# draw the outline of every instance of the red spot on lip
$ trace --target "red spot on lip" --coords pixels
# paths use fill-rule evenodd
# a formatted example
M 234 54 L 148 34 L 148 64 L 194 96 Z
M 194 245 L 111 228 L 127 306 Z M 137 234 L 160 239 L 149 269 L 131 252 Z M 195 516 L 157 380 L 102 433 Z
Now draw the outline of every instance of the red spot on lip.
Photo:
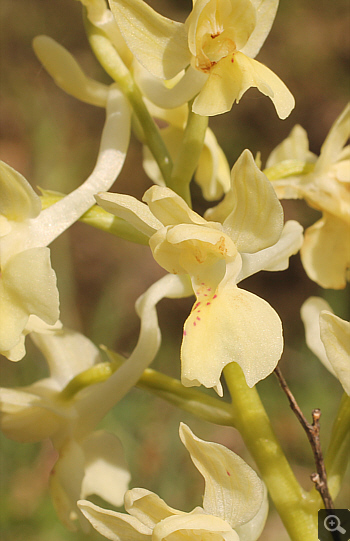
M 199 322 L 201 318 L 200 317 L 196 317 L 196 318 Z
M 230 472 L 228 471 L 226 472 L 228 476 L 231 476 Z
M 187 334 L 185 330 L 183 332 L 183 336 L 187 336 L 185 335 Z
M 200 301 L 196 303 L 194 307 L 194 311 L 201 303 Z
M 210 305 L 212 303 L 208 302 L 207 301 L 206 305 Z
M 193 325 L 196 326 L 196 321 L 195 322 L 194 320 Z
M 213 297 L 214 300 L 217 296 L 216 293 Z

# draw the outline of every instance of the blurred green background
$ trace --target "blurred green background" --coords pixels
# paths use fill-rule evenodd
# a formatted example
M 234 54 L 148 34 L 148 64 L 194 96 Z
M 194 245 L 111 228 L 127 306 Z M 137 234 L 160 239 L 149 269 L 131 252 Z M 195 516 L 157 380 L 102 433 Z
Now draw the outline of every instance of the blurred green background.
M 94 167 L 105 111 L 77 101 L 57 88 L 34 56 L 30 42 L 38 34 L 50 35 L 70 50 L 90 76 L 105 82 L 109 80 L 93 57 L 84 34 L 80 3 L 73 0 L 1 0 L 1 111 L 0 158 L 22 173 L 33 185 L 68 192 L 83 181 Z M 286 121 L 279 120 L 269 99 L 251 88 L 230 113 L 211 119 L 210 123 L 232 166 L 242 150 L 261 151 L 263 163 L 272 149 L 299 123 L 308 131 L 311 151 L 318 153 L 332 123 L 342 110 L 349 96 L 348 62 L 349 58 L 349 0 L 281 0 L 275 23 L 258 59 L 276 72 L 296 97 L 296 108 Z M 57 274 L 61 300 L 61 318 L 64 324 L 85 333 L 97 344 L 103 343 L 126 355 L 131 352 L 137 340 L 139 323 L 134 311 L 134 302 L 143 291 L 164 273 L 154 262 L 147 247 L 133 245 L 77 223 L 52 245 L 52 262 Z M 180 419 L 188 423 L 198 436 L 224 444 L 254 465 L 236 430 L 200 422 L 143 392 L 134 389 L 106 418 L 102 425 L 118 434 L 125 447 L 132 474 L 132 486 L 141 486 L 157 492 L 171 506 L 185 510 L 201 504 L 202 480 L 179 441 L 177 432 Z M 302 303 L 309 295 L 324 295 L 339 316 L 349 318 L 349 291 L 324 292 L 307 278 L 300 264 L 299 256 L 294 256 L 287 271 L 279 273 L 262 273 L 247 280 L 241 285 L 269 301 L 282 318 L 286 343 L 281 365 L 287 380 L 308 419 L 313 408 L 322 409 L 322 444 L 327 448 L 330 429 L 342 392 L 339 384 L 306 348 L 299 312 Z M 87 539 L 81 533 L 68 533 L 58 521 L 47 493 L 47 483 L 53 455 L 50 443 L 20 445 L 1 436 L 1 541 L 69 541 Z M 274 376 L 258 384 L 264 402 L 298 477 L 305 487 L 310 487 L 309 475 L 314 469 L 311 451 L 304 433 L 291 412 Z M 170 375 L 179 376 L 179 352 L 183 323 L 191 307 L 191 300 L 164 301 L 158 306 L 164 344 L 153 366 Z M 28 384 L 47 374 L 44 361 L 27 339 L 28 356 L 18 364 L 1 359 L 1 386 L 17 386 Z M 112 190 L 141 197 L 150 184 L 141 167 L 140 144 L 133 139 L 123 171 Z M 163 14 L 183 21 L 191 8 L 190 0 L 159 1 L 148 2 Z M 296 218 L 305 226 L 314 222 L 319 215 L 301 202 L 286 202 L 285 207 L 286 218 Z M 280 541 L 288 539 L 273 509 L 261 540 Z M 350 492 L 347 484 L 336 502 L 339 507 L 348 506 Z M 201 211 L 205 208 L 198 190 L 194 188 L 194 208 Z M 93 531 L 91 539 L 103 539 Z

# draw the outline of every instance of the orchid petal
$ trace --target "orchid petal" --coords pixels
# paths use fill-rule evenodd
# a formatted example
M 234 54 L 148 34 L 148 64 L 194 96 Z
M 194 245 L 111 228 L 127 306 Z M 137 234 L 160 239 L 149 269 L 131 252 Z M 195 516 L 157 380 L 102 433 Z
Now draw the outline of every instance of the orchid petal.
M 153 530 L 157 523 L 168 517 L 176 515 L 183 515 L 184 513 L 170 507 L 157 495 L 145 489 L 140 488 L 136 488 L 127 492 L 125 496 L 125 507 L 126 511 L 136 518 L 144 525 Z
M 229 524 L 217 516 L 209 515 L 196 512 L 192 512 L 184 515 L 168 517 L 154 527 L 152 539 L 155 541 L 165 541 L 168 539 L 180 539 L 184 541 L 191 541 L 196 538 L 208 541 L 240 541 L 237 533 L 233 531 Z
M 87 338 L 80 333 L 65 328 L 54 333 L 47 334 L 37 333 L 31 333 L 32 340 L 42 353 L 47 361 L 50 369 L 50 375 L 58 384 L 61 390 L 75 376 L 97 363 L 102 361 L 98 348 Z
M 315 174 L 319 174 L 326 170 L 339 159 L 339 155 L 350 136 L 350 105 L 349 102 L 340 115 L 336 120 L 322 145 L 320 155 L 315 167 Z
M 350 267 L 350 225 L 333 215 L 324 212 L 322 219 L 317 222 L 306 230 L 304 243 L 301 249 L 301 257 L 304 268 L 309 277 L 324 288 L 343 289 L 346 285 L 346 277 L 347 271 Z
M 232 239 L 239 251 L 243 253 L 254 253 L 273 245 L 277 242 L 281 234 L 283 226 L 283 209 L 270 182 L 258 168 L 250 151 L 245 150 L 238 159 L 231 171 L 231 189 L 226 195 L 222 203 L 206 214 L 210 219 L 222 222 L 224 230 Z
M 128 470 L 124 457 L 123 449 L 120 440 L 115 436 L 104 431 L 99 431 L 91 434 L 83 441 L 82 446 L 84 454 L 85 466 L 85 472 L 80 495 L 80 498 L 85 498 L 90 495 L 98 495 L 115 506 L 122 506 L 124 499 L 124 495 L 127 490 L 131 476 Z
M 241 52 L 251 58 L 255 58 L 259 52 L 271 29 L 277 11 L 279 0 L 250 0 L 256 10 L 256 20 L 254 29 L 245 45 L 241 48 Z
M 241 254 L 242 260 L 242 268 L 237 278 L 237 283 L 254 274 L 262 270 L 269 271 L 279 271 L 287 269 L 289 265 L 289 258 L 300 250 L 303 243 L 303 228 L 299 223 L 293 220 L 289 220 L 284 226 L 281 236 L 276 244 L 258 252 L 253 254 L 245 253 Z
M 275 368 L 283 350 L 282 326 L 278 315 L 266 301 L 249 292 L 239 289 L 231 280 L 220 286 L 216 295 L 200 305 L 196 304 L 184 325 L 184 335 L 181 352 L 182 368 L 182 383 L 186 386 L 197 386 L 201 384 L 207 387 L 216 387 L 222 396 L 220 378 L 223 368 L 231 362 L 237 362 L 243 370 L 248 386 L 252 387 L 259 381 L 267 377 Z
M 175 274 L 186 273 L 190 275 L 195 289 L 205 282 L 207 288 L 215 289 L 225 273 L 225 262 L 234 259 L 237 255 L 237 249 L 229 237 L 219 229 L 190 224 L 181 224 L 170 228 L 162 228 L 150 238 L 150 244 L 155 260 L 165 269 Z
M 82 448 L 76 441 L 69 439 L 61 450 L 60 455 L 51 473 L 50 480 L 50 492 L 55 509 L 58 516 L 67 529 L 72 531 L 76 530 L 76 520 L 78 519 L 83 530 L 88 531 L 88 524 L 84 516 L 80 513 L 76 503 L 79 498 L 84 475 L 84 456 Z
M 195 436 L 187 426 L 181 423 L 180 428 L 180 438 L 188 451 L 194 464 L 205 479 L 205 491 L 203 501 L 203 507 L 206 513 L 220 518 L 227 522 L 234 529 L 245 524 L 254 518 L 259 511 L 264 501 L 264 485 L 255 472 L 237 455 L 225 447 L 215 443 L 204 441 Z
M 107 193 L 100 193 L 94 197 L 98 204 L 105 210 L 125 220 L 135 228 L 140 231 L 148 237 L 152 236 L 162 225 L 154 216 L 149 209 L 148 206 L 131 196 L 123 194 Z
M 309 151 L 309 145 L 307 133 L 300 125 L 295 125 L 287 138 L 282 141 L 271 153 L 268 158 L 266 164 L 267 168 L 284 161 L 294 159 L 300 161 L 314 162 L 317 156 Z
M 190 55 L 187 45 L 187 35 L 183 24 L 169 19 L 160 15 L 144 2 L 140 0 L 110 0 L 110 6 L 119 27 L 128 46 L 141 64 L 156 77 L 163 79 L 171 79 L 190 63 Z
M 82 500 L 78 502 L 78 506 L 82 512 L 96 530 L 103 536 L 112 541 L 151 541 L 152 537 L 152 531 L 146 526 L 145 526 L 132 516 L 103 509 L 95 505 L 88 501 Z
M 202 190 L 204 198 L 209 201 L 218 200 L 224 193 L 228 192 L 230 185 L 230 171 L 228 163 L 224 153 L 222 149 L 219 145 L 213 132 L 208 128 L 206 131 L 203 150 L 200 156 L 197 169 L 195 173 L 195 180 L 200 186 Z
M 2 268 L 2 274 L 0 282 L 0 331 L 0 352 L 9 351 L 21 341 L 21 334 L 24 330 L 30 315 L 34 314 L 49 324 L 54 324 L 59 318 L 59 306 L 58 293 L 55 274 L 51 267 L 50 260 L 50 253 L 48 248 L 33 248 L 13 255 Z
M 265 484 L 263 484 L 264 490 L 263 502 L 257 514 L 249 521 L 241 526 L 236 527 L 235 529 L 238 535 L 240 541 L 257 541 L 260 537 L 265 525 L 267 519 L 269 507 L 267 490 Z
M 55 408 L 53 403 L 37 395 L 33 386 L 22 389 L 12 389 L 0 388 L 0 406 L 1 428 L 6 437 L 19 442 L 37 442 L 49 437 L 59 429 L 62 421 L 62 416 L 59 407 Z
M 144 193 L 143 199 L 148 205 L 154 216 L 165 226 L 181 224 L 194 224 L 207 225 L 207 221 L 191 209 L 181 197 L 170 189 L 166 187 L 153 186 Z
M 34 218 L 40 213 L 41 207 L 41 202 L 39 197 L 24 177 L 18 172 L 4 162 L 0 161 L 0 191 L 1 195 L 0 204 L 0 216 L 5 216 L 6 219 L 20 222 L 30 218 Z
M 321 311 L 331 311 L 329 304 L 324 299 L 317 297 L 309 297 L 303 304 L 300 311 L 305 330 L 306 343 L 308 347 L 318 358 L 325 367 L 336 377 L 336 375 L 332 366 L 328 359 L 326 351 L 320 335 L 320 318 L 319 318 Z
M 208 79 L 203 88 L 193 103 L 193 111 L 198 114 L 210 116 L 226 112 L 230 109 L 235 101 L 238 103 L 245 92 L 252 87 L 257 87 L 259 91 L 271 98 L 275 106 L 278 116 L 283 119 L 289 115 L 295 104 L 293 96 L 282 81 L 268 68 L 262 64 L 246 56 L 240 52 L 236 52 L 235 54 L 222 59 L 212 68 Z
M 350 323 L 329 312 L 322 311 L 320 315 L 320 335 L 326 351 L 327 357 L 336 375 L 343 387 L 345 392 L 350 396 Z
M 139 63 L 134 63 L 134 73 L 135 79 L 141 91 L 148 100 L 161 108 L 168 109 L 174 109 L 190 101 L 202 88 L 207 79 L 207 75 L 189 66 L 181 78 L 172 88 L 168 88 L 163 81 L 153 75 L 148 71 Z
M 50 37 L 42 35 L 34 38 L 33 43 L 33 47 L 36 55 L 41 63 L 54 80 L 57 86 L 69 94 L 84 102 L 101 107 L 105 107 L 107 102 L 108 94 L 108 86 L 98 82 L 86 76 L 74 57 L 62 46 Z

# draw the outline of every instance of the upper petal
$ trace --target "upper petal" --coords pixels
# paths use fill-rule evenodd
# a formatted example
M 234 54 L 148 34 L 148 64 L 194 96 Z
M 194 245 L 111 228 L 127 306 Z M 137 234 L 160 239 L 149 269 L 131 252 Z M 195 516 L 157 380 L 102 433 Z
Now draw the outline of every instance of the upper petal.
M 309 297 L 303 304 L 300 311 L 305 330 L 305 335 L 306 343 L 309 348 L 319 359 L 326 368 L 335 376 L 334 370 L 328 359 L 325 348 L 320 336 L 320 321 L 319 317 L 321 311 L 331 311 L 329 304 L 323 299 L 319 297 Z
M 186 31 L 183 24 L 169 19 L 160 15 L 142 0 L 109 0 L 110 6 L 119 27 L 128 46 L 141 64 L 156 77 L 164 79 L 171 79 L 190 63 L 190 55 L 187 45 Z
M 344 145 L 345 145 L 350 136 L 350 104 L 349 102 L 340 115 L 333 124 L 330 131 L 321 148 L 320 156 L 315 167 L 315 174 L 319 174 L 328 169 L 331 165 L 337 161 Z
M 182 224 L 192 224 L 207 225 L 207 221 L 191 209 L 181 197 L 169 188 L 160 186 L 153 186 L 144 193 L 143 199 L 148 205 L 153 214 L 164 226 Z
M 50 368 L 50 375 L 57 383 L 61 390 L 75 376 L 97 363 L 102 361 L 98 348 L 86 337 L 82 334 L 66 328 L 64 328 L 51 333 L 31 333 L 31 337 L 33 341 L 43 354 Z
M 259 53 L 260 49 L 271 29 L 277 11 L 279 0 L 251 0 L 251 2 L 255 8 L 256 12 L 256 18 L 255 27 L 247 42 L 241 50 L 241 52 L 250 57 L 253 58 Z
M 237 455 L 222 445 L 204 441 L 195 436 L 187 426 L 181 423 L 180 428 L 180 436 L 181 440 L 190 454 L 192 460 L 196 467 L 205 479 L 205 491 L 203 501 L 203 507 L 206 513 L 219 517 L 229 523 L 233 529 L 250 521 L 259 511 L 264 501 L 264 485 L 255 472 Z
M 40 213 L 41 207 L 41 203 L 40 199 L 28 182 L 21 174 L 4 162 L 0 161 L 0 216 L 4 216 L 9 220 L 21 222 L 27 219 L 36 217 Z
M 330 214 L 324 213 L 322 219 L 317 222 L 306 230 L 304 243 L 301 249 L 301 257 L 304 268 L 309 277 L 324 288 L 341 289 L 345 287 L 350 266 L 350 225 Z
M 186 514 L 170 507 L 156 494 L 145 489 L 140 488 L 136 488 L 127 492 L 125 496 L 125 509 L 133 516 L 149 528 L 153 530 L 156 524 L 168 517 L 176 515 L 183 515 Z
M 329 312 L 322 311 L 320 315 L 320 334 L 328 359 L 344 389 L 346 393 L 350 396 L 350 323 Z
M 160 221 L 155 217 L 147 206 L 135 198 L 129 195 L 112 193 L 106 192 L 108 193 L 100 193 L 94 197 L 98 204 L 107 211 L 123 219 L 132 225 L 137 229 L 149 237 L 155 233 L 162 225 Z
M 206 216 L 215 221 L 221 221 L 224 231 L 231 237 L 240 253 L 253 253 L 273 245 L 277 242 L 281 234 L 283 226 L 283 209 L 270 182 L 257 166 L 250 151 L 244 150 L 232 169 L 231 176 L 231 189 L 220 204 L 207 212 Z
M 86 500 L 82 500 L 78 502 L 78 507 L 96 530 L 103 536 L 112 541 L 151 541 L 152 537 L 152 531 L 146 526 L 141 523 L 134 517 L 125 514 L 107 510 L 97 506 Z

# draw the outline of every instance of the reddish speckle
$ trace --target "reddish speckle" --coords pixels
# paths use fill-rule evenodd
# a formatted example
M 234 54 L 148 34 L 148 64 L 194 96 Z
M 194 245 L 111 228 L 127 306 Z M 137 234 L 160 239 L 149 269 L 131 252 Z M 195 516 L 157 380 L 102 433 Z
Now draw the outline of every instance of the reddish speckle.
M 187 334 L 185 330 L 183 332 L 183 336 L 187 336 L 185 335 Z
M 207 297 L 209 295 L 205 294 L 203 295 Z
M 205 285 L 205 283 L 201 283 L 201 285 Z
M 207 291 L 211 291 L 211 288 L 207 288 Z
M 214 300 L 217 296 L 216 293 L 213 297 Z
M 226 472 L 228 476 L 231 476 L 230 472 L 228 471 Z
M 206 304 L 207 306 L 211 304 L 211 302 L 207 302 Z
M 234 63 L 234 58 L 232 56 L 231 61 L 231 63 Z
M 193 325 L 196 326 L 196 321 L 195 322 L 194 320 Z
M 199 322 L 201 319 L 200 317 L 196 317 L 196 318 Z
M 194 311 L 201 303 L 200 301 L 196 303 L 194 307 Z

